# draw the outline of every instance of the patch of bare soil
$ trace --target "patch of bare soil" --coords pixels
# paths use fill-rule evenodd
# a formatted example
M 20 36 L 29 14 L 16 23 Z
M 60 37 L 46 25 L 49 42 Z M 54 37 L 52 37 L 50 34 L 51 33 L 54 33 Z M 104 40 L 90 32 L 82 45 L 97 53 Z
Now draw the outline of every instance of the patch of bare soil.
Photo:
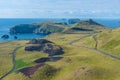
M 31 78 L 31 74 L 32 75 L 40 68 L 46 64 L 42 63 L 40 64 L 38 64 L 34 66 L 25 68 L 19 70 L 19 72 L 23 73 L 24 75 L 30 78 Z

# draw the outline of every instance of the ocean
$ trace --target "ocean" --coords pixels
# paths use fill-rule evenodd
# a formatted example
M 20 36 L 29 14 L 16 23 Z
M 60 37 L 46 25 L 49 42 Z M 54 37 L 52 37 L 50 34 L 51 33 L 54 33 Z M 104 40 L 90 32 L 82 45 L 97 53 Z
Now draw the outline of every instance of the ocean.
M 58 18 L 60 19 L 54 18 L 56 19 L 39 18 L 36 19 L 32 18 L 29 19 L 25 18 L 4 18 L 0 19 L 0 38 L 1 42 L 3 39 L 1 37 L 2 35 L 7 34 L 11 37 L 10 38 L 6 40 L 14 40 L 14 37 L 15 35 L 10 35 L 9 33 L 9 29 L 14 26 L 20 24 L 29 24 L 37 22 L 46 21 L 52 21 L 67 22 L 68 20 L 69 19 L 65 19 L 61 18 L 62 19 Z M 114 28 L 120 27 L 120 19 L 92 19 L 95 21 L 101 24 L 107 26 L 105 27 Z M 18 34 L 15 36 L 17 36 L 19 40 L 26 39 L 41 38 L 45 37 L 47 35 L 39 34 L 41 35 L 33 34 Z M 81 20 L 83 20 L 82 18 Z

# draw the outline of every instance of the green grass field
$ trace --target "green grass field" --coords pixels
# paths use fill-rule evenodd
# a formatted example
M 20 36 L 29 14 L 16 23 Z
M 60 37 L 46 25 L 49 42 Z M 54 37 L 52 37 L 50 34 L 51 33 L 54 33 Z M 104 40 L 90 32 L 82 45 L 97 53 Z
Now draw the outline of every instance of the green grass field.
M 40 68 L 29 78 L 23 74 L 17 71 L 20 69 L 27 67 L 36 65 L 37 64 L 33 61 L 35 60 L 43 57 L 47 57 L 47 54 L 45 53 L 39 52 L 33 51 L 35 52 L 29 52 L 24 50 L 24 47 L 20 48 L 16 53 L 16 60 L 17 66 L 16 70 L 4 78 L 3 80 L 47 80 L 120 80 L 120 60 L 114 59 L 109 56 L 102 54 L 93 50 L 87 49 L 88 48 L 78 47 L 81 46 L 86 46 L 94 49 L 96 42 L 93 38 L 93 36 L 90 36 L 81 40 L 78 40 L 82 37 L 87 35 L 89 34 L 68 34 L 56 33 L 46 37 L 46 39 L 47 39 L 64 48 L 64 54 L 57 56 L 63 57 L 63 58 L 55 62 L 47 62 L 45 63 L 46 65 Z M 96 38 L 98 41 L 98 49 L 104 51 L 108 52 L 117 56 L 120 56 L 120 50 L 119 52 L 120 46 L 120 41 L 119 35 L 120 37 L 119 29 L 116 29 L 111 32 L 106 32 L 98 33 L 96 37 Z M 27 41 L 12 41 L 14 42 L 10 42 L 1 44 L 0 48 L 0 71 L 0 77 L 12 67 L 11 56 L 9 53 L 16 47 L 22 45 L 22 46 L 26 45 Z M 74 45 L 68 44 L 73 41 L 76 41 L 72 44 Z M 5 56 L 3 57 L 1 57 L 1 56 Z

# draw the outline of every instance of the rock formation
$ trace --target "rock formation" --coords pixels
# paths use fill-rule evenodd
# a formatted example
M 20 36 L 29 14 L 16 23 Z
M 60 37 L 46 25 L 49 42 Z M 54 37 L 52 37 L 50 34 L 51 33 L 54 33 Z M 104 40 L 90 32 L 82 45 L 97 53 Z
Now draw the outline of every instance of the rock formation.
M 10 36 L 6 34 L 4 35 L 0 38 L 6 39 L 10 38 L 8 37 Z
M 48 53 L 49 57 L 50 56 L 58 55 L 64 53 L 62 48 L 59 46 L 45 39 L 32 39 L 34 40 L 30 40 L 28 44 L 32 44 L 34 45 L 26 46 L 25 49 L 27 51 L 41 51 L 45 53 Z

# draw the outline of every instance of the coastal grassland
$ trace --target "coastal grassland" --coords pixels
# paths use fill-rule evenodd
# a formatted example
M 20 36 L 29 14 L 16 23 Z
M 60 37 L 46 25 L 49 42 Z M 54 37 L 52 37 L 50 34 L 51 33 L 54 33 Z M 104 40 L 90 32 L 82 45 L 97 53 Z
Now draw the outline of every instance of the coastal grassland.
M 91 48 L 95 48 L 96 43 L 97 45 L 97 49 L 101 50 L 102 51 L 108 52 L 114 55 L 119 56 L 120 56 L 120 36 L 119 38 L 120 34 L 120 29 L 118 28 L 119 29 L 114 29 L 110 32 L 106 31 L 96 34 L 96 39 L 94 39 L 94 37 L 95 35 L 93 35 L 91 36 L 78 41 L 74 43 L 73 44 L 77 46 L 86 46 Z
M 98 40 L 98 48 L 101 50 L 106 51 L 115 55 L 120 56 L 120 28 L 116 29 L 113 29 L 110 33 L 106 33 L 104 32 L 100 34 L 97 36 Z
M 82 39 L 74 43 L 73 44 L 73 45 L 80 46 L 86 46 L 91 48 L 95 48 L 96 42 L 93 37 L 94 36 L 89 36 L 89 37 Z
M 101 54 L 92 50 L 77 47 L 68 45 L 63 45 L 61 46 L 65 48 L 64 49 L 65 53 L 62 55 L 60 56 L 64 57 L 60 60 L 55 62 L 48 62 L 45 64 L 52 66 L 52 68 L 48 66 L 49 67 L 43 67 L 41 68 L 32 75 L 32 78 L 29 78 L 24 75 L 21 73 L 16 73 L 14 72 L 6 77 L 4 80 L 11 80 L 9 79 L 16 80 L 16 79 L 23 80 L 119 80 L 120 78 L 120 70 L 119 66 L 120 66 L 119 60 L 112 59 L 111 57 Z M 22 59 L 22 60 L 27 62 L 28 61 L 29 63 L 29 58 L 28 60 L 25 58 Z M 53 70 L 55 70 L 53 69 L 57 70 L 54 75 Z M 29 54 L 34 56 L 34 52 L 33 54 L 29 53 Z M 20 51 L 24 50 L 21 47 Z M 16 54 L 21 54 L 19 53 L 18 53 Z M 48 75 L 49 73 L 51 75 Z M 46 74 L 47 72 L 48 74 Z M 16 58 L 17 60 L 17 57 Z M 49 76 L 46 76 L 47 75 Z
M 78 34 L 54 34 L 47 37 L 45 37 L 49 40 L 50 40 L 58 45 L 59 45 L 63 48 L 65 53 L 63 55 L 59 55 L 60 57 L 64 57 L 58 61 L 54 62 L 46 62 L 47 65 L 43 67 L 38 70 L 29 78 L 21 73 L 20 72 L 18 73 L 14 72 L 9 75 L 3 79 L 6 80 L 11 80 L 9 79 L 15 80 L 19 79 L 20 80 L 119 80 L 120 78 L 120 61 L 112 58 L 106 55 L 98 53 L 98 52 L 88 49 L 79 47 L 74 45 L 66 44 L 74 40 L 78 39 L 84 35 Z M 25 66 L 19 67 L 18 69 L 25 67 L 26 67 L 26 64 L 34 65 L 33 61 L 39 58 L 46 56 L 45 53 L 37 52 L 28 52 L 24 51 L 24 47 L 20 49 L 19 49 L 16 54 L 16 60 L 18 60 L 17 64 L 25 64 Z M 93 37 L 88 37 L 86 41 L 89 41 L 89 38 L 92 43 L 89 42 L 85 45 L 89 45 L 88 46 L 95 43 L 92 38 Z M 21 61 L 19 63 L 19 60 L 23 60 Z M 89 46 L 92 47 L 94 46 Z M 64 39 L 66 40 L 63 40 Z
M 64 44 L 64 45 L 69 43 L 74 40 L 79 39 L 84 36 L 89 35 L 87 34 L 68 34 L 60 33 L 57 33 L 50 35 L 46 37 L 45 38 L 51 41 L 53 41 L 53 42 L 61 45 Z
M 28 67 L 36 64 L 33 62 L 37 59 L 44 57 L 47 57 L 47 54 L 45 53 L 35 51 L 31 52 L 27 51 L 24 50 L 24 47 L 23 47 L 17 51 L 16 54 L 17 68 L 16 70 L 18 70 L 22 68 Z
M 1 42 L 0 45 L 0 76 L 2 76 L 7 72 L 13 67 L 12 60 L 12 54 L 11 54 L 14 49 L 19 46 L 24 44 L 26 42 L 24 41 L 12 41 L 10 42 Z

